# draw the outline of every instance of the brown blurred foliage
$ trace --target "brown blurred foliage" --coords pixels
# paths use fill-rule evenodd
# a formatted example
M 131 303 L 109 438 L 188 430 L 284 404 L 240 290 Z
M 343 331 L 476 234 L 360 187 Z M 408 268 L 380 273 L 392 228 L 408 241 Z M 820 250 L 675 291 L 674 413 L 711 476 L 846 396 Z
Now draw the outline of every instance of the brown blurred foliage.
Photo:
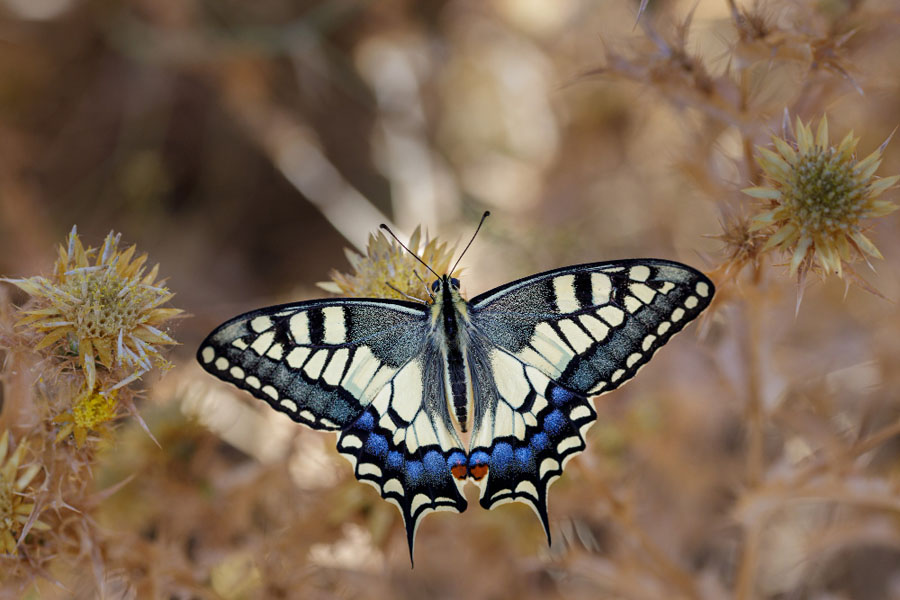
M 28 437 L 11 472 L 31 475 L 18 491 L 65 480 L 12 555 L 0 556 L 0 595 L 13 597 L 230 598 L 787 598 L 870 599 L 900 597 L 900 515 L 897 434 L 900 428 L 900 323 L 894 300 L 900 293 L 897 213 L 863 224 L 883 256 L 849 291 L 838 277 L 808 278 L 799 313 L 797 279 L 789 275 L 790 249 L 763 252 L 766 235 L 747 226 L 765 205 L 739 191 L 765 184 L 755 147 L 769 145 L 773 134 L 791 139 L 784 115 L 816 124 L 826 113 L 835 141 L 853 129 L 861 158 L 876 150 L 900 122 L 900 5 L 891 0 L 714 0 L 653 2 L 638 21 L 637 2 L 584 0 L 384 1 L 0 0 L 0 276 L 22 278 L 51 273 L 54 247 L 73 226 L 94 247 L 113 229 L 151 255 L 179 307 L 192 314 L 168 331 L 181 345 L 166 355 L 175 366 L 162 379 L 149 373 L 131 394 L 136 402 L 101 438 L 59 454 L 46 394 L 67 383 L 43 376 L 46 361 L 11 343 L 25 293 L 1 283 L 0 328 L 5 344 L 0 432 L 10 430 L 10 455 Z M 548 549 L 533 513 L 521 505 L 429 517 L 419 530 L 412 572 L 397 511 L 353 478 L 327 435 L 304 429 L 202 373 L 192 360 L 196 345 L 212 327 L 243 310 L 322 294 L 313 286 L 333 269 L 348 270 L 341 248 L 361 249 L 382 220 L 408 236 L 416 225 L 450 243 L 465 236 L 485 208 L 494 214 L 461 266 L 468 295 L 539 270 L 582 262 L 644 256 L 681 260 L 713 273 L 720 291 L 702 324 L 676 339 L 626 388 L 596 401 L 600 420 L 550 496 L 554 546 Z M 888 143 L 878 175 L 900 173 L 900 149 Z

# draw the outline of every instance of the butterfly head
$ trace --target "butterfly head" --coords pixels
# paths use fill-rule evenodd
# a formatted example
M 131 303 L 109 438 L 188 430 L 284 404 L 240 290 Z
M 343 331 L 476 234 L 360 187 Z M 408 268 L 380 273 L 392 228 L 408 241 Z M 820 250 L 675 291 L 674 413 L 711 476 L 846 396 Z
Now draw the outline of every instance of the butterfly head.
M 434 294 L 439 294 L 442 290 L 442 286 L 450 285 L 451 289 L 459 291 L 460 285 L 459 279 L 445 275 L 440 278 L 435 280 L 431 285 L 431 289 Z
M 464 312 L 463 307 L 465 303 L 460 291 L 460 281 L 456 278 L 449 275 L 445 274 L 432 282 L 430 293 L 433 305 L 438 307 L 451 306 L 455 306 L 460 310 Z

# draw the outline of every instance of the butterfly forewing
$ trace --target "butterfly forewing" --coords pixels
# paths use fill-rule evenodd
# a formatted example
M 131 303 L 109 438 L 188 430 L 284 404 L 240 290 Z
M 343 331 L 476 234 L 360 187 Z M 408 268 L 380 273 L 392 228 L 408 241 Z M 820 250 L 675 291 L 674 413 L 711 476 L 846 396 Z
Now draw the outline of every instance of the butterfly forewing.
M 532 364 L 557 382 L 578 393 L 597 395 L 614 389 L 632 377 L 662 345 L 700 313 L 710 302 L 714 289 L 709 279 L 686 265 L 663 260 L 644 259 L 580 265 L 543 273 L 511 283 L 476 297 L 471 301 L 472 323 L 491 343 L 506 350 L 527 364 Z
M 212 332 L 200 346 L 197 359 L 207 371 L 246 390 L 297 421 L 319 429 L 343 429 L 352 423 L 372 401 L 383 385 L 404 365 L 421 354 L 425 338 L 426 314 L 421 307 L 410 303 L 369 300 L 327 300 L 277 306 L 248 313 L 230 320 Z

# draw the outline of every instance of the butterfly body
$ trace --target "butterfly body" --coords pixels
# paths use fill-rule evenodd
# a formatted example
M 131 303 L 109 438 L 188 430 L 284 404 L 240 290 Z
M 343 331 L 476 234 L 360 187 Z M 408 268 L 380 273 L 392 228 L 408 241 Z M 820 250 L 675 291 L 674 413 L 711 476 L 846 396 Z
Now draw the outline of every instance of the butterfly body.
M 709 304 L 715 289 L 704 275 L 685 265 L 653 258 L 571 266 L 517 280 L 468 300 L 461 296 L 458 281 L 445 275 L 434 282 L 431 303 L 349 298 L 312 301 L 266 308 L 237 317 L 214 330 L 200 346 L 197 360 L 211 373 L 242 388 L 298 421 L 314 428 L 339 431 L 337 450 L 353 464 L 355 477 L 371 485 L 403 514 L 411 556 L 416 529 L 424 515 L 439 510 L 461 512 L 468 506 L 461 489 L 470 480 L 481 488 L 480 504 L 487 509 L 515 500 L 532 506 L 549 536 L 547 492 L 568 461 L 585 448 L 584 435 L 597 418 L 589 398 L 612 390 L 634 376 L 656 351 Z
M 451 414 L 458 432 L 467 432 L 468 417 L 471 413 L 473 396 L 470 366 L 466 358 L 469 345 L 468 332 L 470 327 L 468 305 L 459 292 L 459 284 L 458 280 L 445 275 L 432 284 L 433 300 L 431 309 L 434 332 L 434 345 L 442 352 L 447 397 L 452 406 Z

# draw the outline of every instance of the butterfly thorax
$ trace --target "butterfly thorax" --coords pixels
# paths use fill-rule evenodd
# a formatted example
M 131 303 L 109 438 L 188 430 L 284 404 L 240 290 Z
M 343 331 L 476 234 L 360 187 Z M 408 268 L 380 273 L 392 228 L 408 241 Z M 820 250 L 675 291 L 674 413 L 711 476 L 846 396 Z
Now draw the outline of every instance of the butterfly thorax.
M 435 292 L 431 323 L 441 352 L 444 356 L 444 379 L 448 409 L 458 430 L 463 433 L 467 431 L 468 420 L 473 396 L 470 370 L 466 356 L 466 349 L 468 345 L 468 335 L 467 324 L 469 317 L 466 300 L 460 294 L 457 281 L 445 275 L 432 286 Z

